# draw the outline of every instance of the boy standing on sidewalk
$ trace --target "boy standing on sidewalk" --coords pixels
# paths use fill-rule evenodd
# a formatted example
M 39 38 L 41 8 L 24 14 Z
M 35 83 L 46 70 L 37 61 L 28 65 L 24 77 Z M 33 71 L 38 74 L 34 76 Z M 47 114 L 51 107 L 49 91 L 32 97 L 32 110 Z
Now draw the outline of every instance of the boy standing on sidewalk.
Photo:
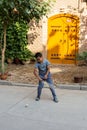
M 58 102 L 58 101 L 55 91 L 54 86 L 51 75 L 50 70 L 50 64 L 48 60 L 44 59 L 43 58 L 42 54 L 39 52 L 35 54 L 35 57 L 37 61 L 35 65 L 34 71 L 34 75 L 38 78 L 39 82 L 37 92 L 36 102 L 37 101 L 41 100 L 40 99 L 42 89 L 44 86 L 44 81 L 46 81 L 48 83 L 53 96 L 53 100 L 54 102 Z

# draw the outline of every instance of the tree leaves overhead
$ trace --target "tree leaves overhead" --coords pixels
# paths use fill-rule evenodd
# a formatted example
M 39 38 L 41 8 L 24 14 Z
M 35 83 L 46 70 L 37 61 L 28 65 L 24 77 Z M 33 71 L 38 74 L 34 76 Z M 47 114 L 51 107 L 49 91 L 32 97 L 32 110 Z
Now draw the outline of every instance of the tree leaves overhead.
M 46 15 L 47 11 L 49 10 L 50 4 L 49 0 L 47 2 L 43 1 L 40 2 L 39 0 L 0 0 L 0 19 L 3 19 L 1 20 L 7 23 L 7 24 L 13 21 L 16 21 L 22 19 L 29 22 L 30 20 L 34 18 L 38 20 L 44 15 Z
M 50 0 L 46 0 L 46 2 L 44 1 L 43 3 L 43 0 L 0 0 L 0 23 L 2 27 L 3 25 L 4 43 L 2 49 L 2 69 L 4 73 L 5 64 L 4 66 L 5 57 L 6 43 L 6 33 L 8 23 L 9 25 L 18 21 L 19 23 L 22 20 L 26 22 L 26 21 L 29 22 L 30 22 L 30 20 L 34 19 L 39 21 L 42 16 L 46 14 L 49 9 L 50 4 L 49 3 Z

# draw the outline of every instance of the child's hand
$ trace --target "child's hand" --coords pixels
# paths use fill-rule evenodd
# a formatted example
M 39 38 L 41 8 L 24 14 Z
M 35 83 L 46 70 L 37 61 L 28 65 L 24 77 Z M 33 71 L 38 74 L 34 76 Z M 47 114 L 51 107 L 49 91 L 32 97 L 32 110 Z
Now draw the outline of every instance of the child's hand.
M 43 81 L 42 80 L 39 76 L 39 81 Z
M 46 76 L 45 74 L 44 79 L 47 79 L 47 75 Z

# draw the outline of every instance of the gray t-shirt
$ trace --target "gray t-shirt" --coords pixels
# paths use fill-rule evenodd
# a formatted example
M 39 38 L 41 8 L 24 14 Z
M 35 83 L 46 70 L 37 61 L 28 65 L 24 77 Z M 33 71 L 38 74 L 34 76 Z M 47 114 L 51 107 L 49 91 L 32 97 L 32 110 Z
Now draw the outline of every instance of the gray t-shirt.
M 42 76 L 46 74 L 47 70 L 47 66 L 51 64 L 50 63 L 47 59 L 44 59 L 42 63 L 38 63 L 38 61 L 35 65 L 35 69 L 36 67 L 39 71 L 39 75 L 43 75 Z

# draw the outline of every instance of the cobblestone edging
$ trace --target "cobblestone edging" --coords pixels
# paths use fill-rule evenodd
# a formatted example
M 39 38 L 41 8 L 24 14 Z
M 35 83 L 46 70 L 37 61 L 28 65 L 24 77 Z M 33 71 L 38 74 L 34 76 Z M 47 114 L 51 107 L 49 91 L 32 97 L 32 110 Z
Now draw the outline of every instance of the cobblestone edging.
M 59 84 L 55 85 L 57 87 L 55 88 L 63 89 L 76 90 L 87 90 L 87 85 L 81 84 Z M 4 80 L 5 81 L 1 80 L 0 81 L 0 85 L 5 85 L 14 86 L 27 87 L 37 87 L 37 85 L 32 84 L 28 84 L 18 83 L 6 81 Z M 49 85 L 45 84 L 45 88 L 49 87 L 47 86 Z

